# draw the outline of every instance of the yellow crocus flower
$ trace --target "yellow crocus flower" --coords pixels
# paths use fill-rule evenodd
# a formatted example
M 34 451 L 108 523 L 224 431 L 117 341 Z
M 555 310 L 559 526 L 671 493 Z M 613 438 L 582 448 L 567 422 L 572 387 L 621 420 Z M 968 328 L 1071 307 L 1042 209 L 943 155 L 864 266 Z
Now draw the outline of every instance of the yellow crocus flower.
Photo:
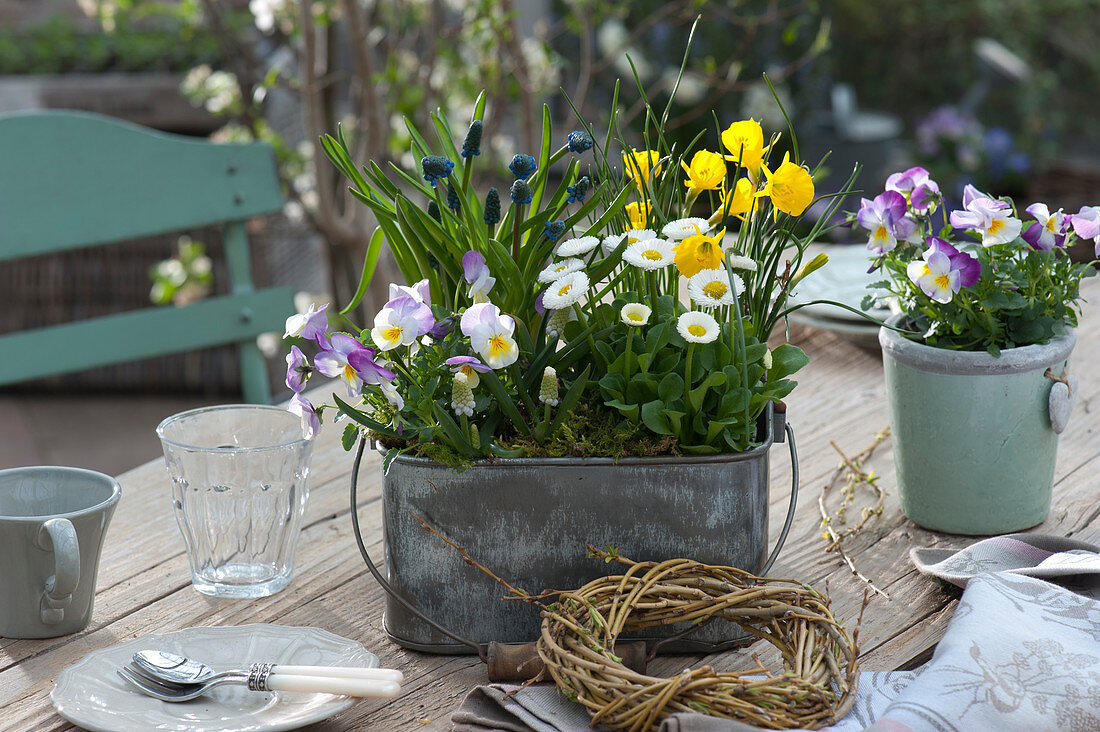
M 635 229 L 640 230 L 645 229 L 652 206 L 650 201 L 647 200 L 643 202 L 632 202 L 625 205 L 624 209 L 628 216 L 630 221 L 630 229 Z
M 766 165 L 762 166 L 768 183 L 756 196 L 769 196 L 775 209 L 796 216 L 801 215 L 814 199 L 815 190 L 812 178 L 808 170 L 803 166 L 790 162 L 789 153 L 786 153 L 782 163 L 773 174 Z
M 655 176 L 660 173 L 661 165 L 657 162 L 660 156 L 658 151 L 646 150 L 640 152 L 633 148 L 628 152 L 623 153 L 624 168 L 628 176 L 632 178 L 639 189 L 642 190 L 650 186 L 649 178 L 651 173 Z
M 762 128 L 759 123 L 752 119 L 732 123 L 720 136 L 722 144 L 730 153 L 725 159 L 738 163 L 749 172 L 754 179 L 758 178 L 759 171 L 765 154 L 771 146 L 765 147 Z
M 681 161 L 681 165 L 688 178 L 685 182 L 685 186 L 695 195 L 702 191 L 709 190 L 717 190 L 724 184 L 726 172 L 726 163 L 722 155 L 704 150 L 700 150 L 695 153 L 691 160 L 690 166 Z
M 704 269 L 717 269 L 722 266 L 723 260 L 722 240 L 725 233 L 725 228 L 710 236 L 700 233 L 689 237 L 680 242 L 675 248 L 675 264 L 680 274 L 689 278 Z

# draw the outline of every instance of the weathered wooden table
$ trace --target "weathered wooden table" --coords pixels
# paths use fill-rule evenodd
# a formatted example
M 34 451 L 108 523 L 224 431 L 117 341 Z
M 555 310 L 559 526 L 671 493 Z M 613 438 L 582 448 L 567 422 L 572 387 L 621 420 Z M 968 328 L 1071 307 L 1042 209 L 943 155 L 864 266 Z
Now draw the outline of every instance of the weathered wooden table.
M 484 666 L 473 656 L 433 656 L 406 651 L 387 640 L 382 630 L 383 595 L 359 558 L 351 532 L 347 491 L 352 459 L 339 445 L 340 430 L 329 426 L 322 432 L 313 461 L 312 493 L 299 547 L 295 576 L 288 589 L 262 600 L 214 600 L 192 590 L 183 545 L 170 508 L 169 485 L 162 461 L 156 460 L 119 477 L 124 493 L 105 542 L 93 620 L 84 633 L 37 641 L 0 639 L 0 728 L 7 732 L 73 729 L 53 712 L 48 696 L 59 672 L 91 651 L 152 632 L 202 626 L 263 622 L 315 626 L 359 641 L 379 656 L 384 666 L 403 669 L 407 678 L 402 697 L 390 702 L 368 700 L 311 729 L 321 731 L 450 729 L 449 715 L 471 688 L 485 681 Z M 888 424 L 880 356 L 824 332 L 792 329 L 792 339 L 804 347 L 813 360 L 798 377 L 801 384 L 789 399 L 789 419 L 797 431 L 802 476 L 797 519 L 772 575 L 795 577 L 830 591 L 838 615 L 853 625 L 866 587 L 832 554 L 824 553 L 817 502 L 823 485 L 839 463 L 830 439 L 850 455 L 860 451 Z M 924 661 L 942 635 L 957 601 L 957 592 L 940 587 L 914 572 L 907 555 L 911 546 L 963 547 L 969 539 L 926 532 L 905 519 L 898 511 L 888 442 L 871 462 L 889 492 L 884 513 L 849 543 L 849 550 L 859 569 L 892 596 L 890 602 L 876 597 L 868 607 L 859 636 L 862 668 L 873 671 L 906 668 Z M 1070 428 L 1062 435 L 1052 513 L 1037 530 L 1097 541 L 1100 537 L 1100 504 L 1095 477 L 1100 458 L 1100 411 L 1091 409 L 1100 394 L 1100 379 L 1088 366 L 1100 357 L 1100 309 L 1087 306 L 1072 361 L 1081 386 Z M 381 557 L 380 474 L 376 457 L 362 471 L 358 512 L 373 556 Z M 790 481 L 785 448 L 772 457 L 771 524 L 774 537 L 785 515 Z M 650 668 L 657 673 L 672 673 L 688 665 L 708 663 L 720 668 L 740 667 L 749 653 L 742 651 L 717 656 L 659 658 Z M 1100 301 L 1100 281 L 1087 281 L 1085 293 Z

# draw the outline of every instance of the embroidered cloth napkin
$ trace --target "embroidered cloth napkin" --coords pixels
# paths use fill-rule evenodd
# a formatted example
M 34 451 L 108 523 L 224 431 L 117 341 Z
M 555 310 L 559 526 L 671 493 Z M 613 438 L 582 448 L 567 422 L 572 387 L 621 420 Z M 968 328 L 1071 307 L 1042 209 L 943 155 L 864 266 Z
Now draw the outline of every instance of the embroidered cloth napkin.
M 1100 547 L 1068 538 L 1038 534 L 1014 534 L 982 540 L 958 552 L 933 549 L 912 549 L 909 555 L 920 572 L 966 588 L 948 628 L 930 661 L 916 672 L 861 672 L 856 705 L 830 732 L 939 732 L 1063 730 L 1069 732 L 1100 731 Z M 452 716 L 455 732 L 580 732 L 591 729 L 585 708 L 560 696 L 549 684 L 522 688 L 497 683 L 475 689 Z M 659 732 L 749 732 L 755 727 L 693 713 L 680 713 L 664 719 Z

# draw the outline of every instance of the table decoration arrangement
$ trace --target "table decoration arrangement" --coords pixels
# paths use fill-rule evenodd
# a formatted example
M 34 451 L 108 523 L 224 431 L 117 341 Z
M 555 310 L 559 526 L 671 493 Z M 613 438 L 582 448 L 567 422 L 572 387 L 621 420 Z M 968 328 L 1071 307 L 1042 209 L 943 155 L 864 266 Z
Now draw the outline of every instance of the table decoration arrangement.
M 584 554 L 587 543 L 612 546 L 641 560 L 683 556 L 765 573 L 779 549 L 767 550 L 767 459 L 772 443 L 786 441 L 796 457 L 782 402 L 808 357 L 790 343 L 768 348 L 767 336 L 797 305 L 786 301 L 799 282 L 826 264 L 827 256 L 805 257 L 806 249 L 826 231 L 852 185 L 851 177 L 839 193 L 816 195 L 812 172 L 800 163 L 794 131 L 765 140 L 761 126 L 749 118 L 712 132 L 720 153 L 705 148 L 706 128 L 685 149 L 674 146 L 663 134 L 668 111 L 653 110 L 638 86 L 646 111 L 641 150 L 615 137 L 616 117 L 602 135 L 585 123 L 557 143 L 545 110 L 541 150 L 513 157 L 509 190 L 480 192 L 472 182 L 482 139 L 483 96 L 460 143 L 444 115 L 434 115 L 434 144 L 408 124 L 419 171 L 353 162 L 343 130 L 323 140 L 326 152 L 379 221 L 360 285 L 364 293 L 382 244 L 387 243 L 408 284 L 390 284 L 391 299 L 366 329 L 323 310 L 290 319 L 285 335 L 296 339 L 288 359 L 287 383 L 297 392 L 289 407 L 313 430 L 327 408 L 346 418 L 344 446 L 370 437 L 382 449 L 388 573 L 393 590 L 409 602 L 389 599 L 385 627 L 392 638 L 412 649 L 467 653 L 488 641 L 531 641 L 538 632 L 537 612 L 507 605 L 486 613 L 482 599 L 497 588 L 443 547 L 425 546 L 421 528 L 408 514 L 448 517 L 441 529 L 488 566 L 507 566 L 516 585 L 537 588 L 580 586 L 598 571 Z M 310 404 L 300 393 L 313 373 L 344 379 L 347 389 L 330 407 Z M 707 628 L 694 648 L 716 648 L 745 636 Z M 459 632 L 460 643 L 419 618 L 427 616 Z M 813 221 L 802 217 L 814 200 L 822 201 L 825 213 Z M 707 529 L 697 522 L 699 511 L 715 515 Z M 791 148 L 776 160 L 780 143 Z
M 1096 272 L 1091 265 L 1072 262 L 1066 251 L 1075 236 L 1100 242 L 1100 208 L 1084 207 L 1076 215 L 1051 210 L 1041 202 L 1026 207 L 1028 222 L 1010 199 L 997 199 L 968 186 L 959 211 L 947 211 L 936 182 L 920 167 L 890 175 L 884 193 L 863 201 L 855 219 L 868 233 L 873 266 L 887 278 L 874 284 L 891 292 L 898 313 L 890 323 L 909 332 L 883 328 L 879 336 L 883 351 L 901 508 L 908 517 L 926 528 L 961 534 L 998 534 L 1042 523 L 1049 511 L 1058 436 L 1066 427 L 1077 381 L 1067 371 L 1080 305 L 1079 280 Z

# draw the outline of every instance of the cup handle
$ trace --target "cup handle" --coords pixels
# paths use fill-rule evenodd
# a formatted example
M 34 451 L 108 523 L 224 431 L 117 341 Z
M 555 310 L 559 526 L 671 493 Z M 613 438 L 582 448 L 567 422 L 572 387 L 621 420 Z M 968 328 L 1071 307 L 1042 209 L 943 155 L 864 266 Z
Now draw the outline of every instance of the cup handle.
M 40 618 L 45 625 L 55 625 L 61 622 L 64 617 L 64 610 L 71 604 L 72 594 L 78 586 L 80 577 L 80 550 L 74 526 L 67 518 L 53 518 L 44 522 L 40 528 L 37 539 L 38 548 L 54 553 L 55 571 L 46 581 L 40 601 Z

